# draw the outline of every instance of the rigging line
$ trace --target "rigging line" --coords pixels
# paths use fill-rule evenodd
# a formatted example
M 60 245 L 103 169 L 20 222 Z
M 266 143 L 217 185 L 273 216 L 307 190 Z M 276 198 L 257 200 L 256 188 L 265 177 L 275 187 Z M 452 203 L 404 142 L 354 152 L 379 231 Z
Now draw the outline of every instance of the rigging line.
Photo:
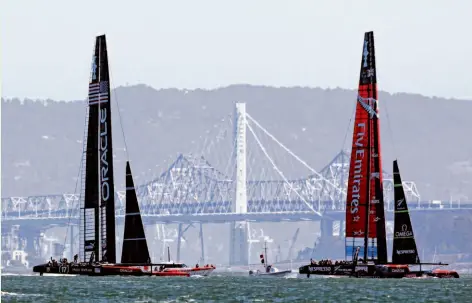
M 356 108 L 357 106 L 357 102 L 353 102 L 353 105 L 352 110 L 345 134 L 342 145 L 341 150 L 343 150 L 346 146 L 347 141 L 347 137 L 349 133 L 349 130 L 351 126 L 353 118 L 355 115 Z
M 63 255 L 65 251 L 65 245 L 67 241 L 67 236 L 69 231 L 71 219 L 72 219 L 72 215 L 73 211 L 69 208 L 70 211 L 69 214 L 68 222 L 65 235 L 64 242 Z M 79 180 L 82 169 L 82 163 L 83 157 L 82 155 L 79 167 L 79 171 L 77 176 L 76 183 L 74 191 L 74 197 L 76 195 Z M 79 203 L 78 204 L 80 210 L 80 197 L 79 199 Z M 71 251 L 72 253 L 72 249 L 71 247 Z
M 273 167 L 277 172 L 289 186 L 292 191 L 303 201 L 310 210 L 321 217 L 323 215 L 322 214 L 314 209 L 293 187 L 293 185 L 288 181 L 284 175 L 278 168 L 271 158 L 268 154 L 265 148 L 262 144 L 252 128 L 249 123 L 245 123 L 250 131 L 254 137 L 262 151 L 271 163 Z
M 334 189 L 341 192 L 342 193 L 346 194 L 346 190 L 342 188 L 339 187 L 319 173 L 311 167 L 304 161 L 295 154 L 283 144 L 279 141 L 263 127 L 254 119 L 247 113 L 246 112 L 247 117 L 254 123 L 267 135 L 278 144 L 286 151 L 312 172 L 314 174 L 318 177 L 325 181 L 328 184 L 334 187 Z
M 113 98 L 117 107 L 121 131 L 122 132 L 123 140 L 125 147 L 125 152 L 127 160 L 128 162 L 129 160 L 129 156 L 127 144 L 125 135 L 124 130 L 123 121 L 121 115 L 121 111 L 119 106 L 118 97 L 117 91 L 115 86 L 114 85 L 113 77 L 111 68 L 110 67 L 110 57 L 107 49 L 108 69 L 110 81 L 113 85 L 109 85 L 110 88 L 113 87 L 114 95 L 113 93 Z M 111 95 L 111 90 L 110 93 Z
M 80 159 L 79 169 L 77 177 L 74 192 L 74 196 L 77 192 L 78 182 L 79 182 L 80 176 L 83 171 L 83 161 L 85 156 L 86 150 L 86 140 L 85 140 L 87 136 L 87 121 L 89 112 L 88 111 L 88 99 L 87 97 L 86 106 L 84 128 L 85 128 L 82 143 L 83 146 L 82 151 L 82 155 Z M 67 237 L 72 217 L 72 209 L 69 213 L 68 223 L 64 240 L 63 253 L 62 251 L 63 255 L 65 251 L 65 245 L 67 241 Z M 81 192 L 79 195 L 78 208 L 80 211 Z M 83 186 L 82 181 L 81 179 L 81 186 Z M 71 251 L 72 253 L 72 249 L 71 247 Z

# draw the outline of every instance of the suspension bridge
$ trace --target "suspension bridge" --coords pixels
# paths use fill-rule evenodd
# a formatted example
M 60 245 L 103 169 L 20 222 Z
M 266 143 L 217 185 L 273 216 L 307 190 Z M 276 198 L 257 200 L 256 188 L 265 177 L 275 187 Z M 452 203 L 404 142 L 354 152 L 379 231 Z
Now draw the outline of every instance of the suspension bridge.
M 210 141 L 205 140 L 205 148 L 203 152 L 179 155 L 165 171 L 152 180 L 137 186 L 137 193 L 143 220 L 146 225 L 178 224 L 177 239 L 177 259 L 179 259 L 181 241 L 189 225 L 199 223 L 202 240 L 202 259 L 204 250 L 202 224 L 231 222 L 230 233 L 230 264 L 247 264 L 251 222 L 321 221 L 322 236 L 328 236 L 334 233 L 343 234 L 345 201 L 350 159 L 349 152 L 342 150 L 329 163 L 319 170 L 315 170 L 275 137 L 247 112 L 244 103 L 238 103 L 228 127 L 218 128 L 218 134 Z M 80 196 L 72 192 L 53 195 L 2 198 L 2 231 L 10 231 L 14 225 L 27 230 L 27 243 L 33 243 L 39 236 L 39 232 L 53 226 L 65 226 L 79 221 Z M 403 184 L 411 212 L 431 212 L 436 211 L 456 213 L 472 208 L 472 203 L 461 201 L 423 201 L 414 181 L 404 181 Z M 393 206 L 393 176 L 383 171 L 386 213 L 390 219 Z M 121 225 L 125 212 L 125 191 L 116 191 L 115 196 L 117 222 Z M 70 246 L 71 252 L 77 238 L 71 227 Z M 223 151 L 216 151 L 212 148 L 224 144 Z M 274 155 L 276 149 L 283 157 Z

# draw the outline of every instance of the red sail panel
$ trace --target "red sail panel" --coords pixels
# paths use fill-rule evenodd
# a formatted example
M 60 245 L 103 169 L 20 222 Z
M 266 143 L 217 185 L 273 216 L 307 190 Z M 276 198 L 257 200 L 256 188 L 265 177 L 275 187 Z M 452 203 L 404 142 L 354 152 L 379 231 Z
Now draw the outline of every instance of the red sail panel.
M 369 125 L 370 121 L 368 113 L 362 107 L 360 103 L 357 103 L 354 125 L 349 174 L 347 193 L 346 218 L 346 237 L 360 238 L 364 238 L 365 234 L 366 218 L 366 210 L 368 199 L 368 171 L 369 159 L 368 154 L 370 150 L 368 135 L 369 135 Z

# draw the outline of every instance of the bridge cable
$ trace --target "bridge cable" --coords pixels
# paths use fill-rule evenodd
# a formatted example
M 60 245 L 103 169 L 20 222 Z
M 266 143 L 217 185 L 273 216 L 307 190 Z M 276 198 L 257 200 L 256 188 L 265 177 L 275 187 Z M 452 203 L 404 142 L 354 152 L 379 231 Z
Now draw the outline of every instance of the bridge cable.
M 273 167 L 283 179 L 290 187 L 290 188 L 307 206 L 313 212 L 321 217 L 323 215 L 322 214 L 315 210 L 293 187 L 293 185 L 289 182 L 288 181 L 284 175 L 278 168 L 271 158 L 268 154 L 265 148 L 260 141 L 258 137 L 255 133 L 253 129 L 250 125 L 251 124 L 247 123 L 247 126 L 250 131 L 253 135 L 259 146 L 262 150 L 265 155 L 271 163 Z
M 318 177 L 320 178 L 330 185 L 334 187 L 334 188 L 342 193 L 346 194 L 346 193 L 345 189 L 339 187 L 319 173 L 305 162 L 279 141 L 263 127 L 254 119 L 248 114 L 246 112 L 247 118 L 248 118 L 254 123 L 267 135 L 278 144 L 286 151 L 312 172 L 314 174 Z M 249 123 L 248 126 L 249 128 Z

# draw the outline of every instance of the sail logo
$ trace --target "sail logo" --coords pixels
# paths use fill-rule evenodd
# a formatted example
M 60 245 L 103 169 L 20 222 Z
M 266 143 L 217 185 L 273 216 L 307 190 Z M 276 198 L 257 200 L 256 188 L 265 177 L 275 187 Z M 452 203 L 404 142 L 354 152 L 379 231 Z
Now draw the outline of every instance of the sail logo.
M 331 271 L 331 267 L 309 267 L 309 269 L 311 272 L 322 271 L 324 272 L 329 271 L 329 272 Z
M 102 130 L 100 134 L 100 144 L 101 158 L 100 156 L 101 168 L 100 172 L 101 178 L 101 191 L 102 203 L 108 201 L 110 194 L 109 178 L 108 173 L 109 169 L 109 165 L 107 157 L 108 151 L 108 143 L 107 118 L 107 108 L 100 108 L 100 122 Z
M 364 272 L 368 272 L 368 267 L 366 266 L 356 266 L 355 268 L 355 272 L 364 271 Z
M 92 80 L 96 80 L 97 78 L 96 70 L 97 68 L 96 60 L 96 56 L 93 56 L 92 60 L 91 71 L 91 76 Z
M 408 249 L 410 250 L 396 250 L 396 252 L 398 255 L 409 254 L 414 254 L 417 252 L 413 249 Z
M 405 200 L 403 197 L 402 199 L 397 201 L 397 207 L 401 207 Z
M 398 232 L 395 232 L 395 237 L 398 238 L 403 238 L 412 237 L 413 235 L 412 231 L 410 231 L 408 230 L 408 226 L 405 224 L 403 224 L 402 227 L 402 231 Z
M 371 103 L 376 103 L 377 101 L 376 99 L 372 98 L 364 98 L 358 95 L 357 101 L 358 99 L 358 101 L 365 110 L 369 113 L 371 118 L 373 118 L 375 115 L 378 119 L 378 115 L 377 113 L 370 104 Z M 368 105 L 366 102 L 366 101 L 370 103 Z
M 355 152 L 353 175 L 352 194 L 351 193 L 350 211 L 352 215 L 358 213 L 359 209 L 360 189 L 360 185 L 362 177 L 362 162 L 364 158 L 364 149 L 355 150 Z M 362 142 L 363 142 L 365 134 L 365 123 L 359 123 L 355 126 L 357 130 L 355 142 L 355 147 L 362 148 L 363 146 Z
M 363 58 L 363 67 L 368 67 L 368 63 L 367 61 L 369 53 L 368 48 L 368 40 L 366 40 L 364 41 Z
M 95 247 L 95 241 L 93 240 L 86 240 L 84 244 L 84 247 L 85 251 L 93 251 Z

